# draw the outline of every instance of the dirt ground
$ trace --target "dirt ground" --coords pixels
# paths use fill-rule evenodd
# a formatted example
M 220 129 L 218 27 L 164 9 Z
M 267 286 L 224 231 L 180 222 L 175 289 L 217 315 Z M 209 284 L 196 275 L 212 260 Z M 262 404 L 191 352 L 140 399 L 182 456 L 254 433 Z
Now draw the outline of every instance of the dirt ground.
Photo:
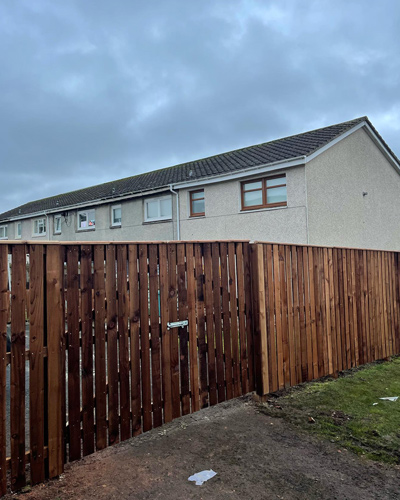
M 385 466 L 361 459 L 327 441 L 320 441 L 307 434 L 299 432 L 281 419 L 272 418 L 259 412 L 256 404 L 250 398 L 240 398 L 176 420 L 172 423 L 100 452 L 67 466 L 64 474 L 61 478 L 36 487 L 28 493 L 18 496 L 19 500 L 38 499 L 60 500 L 97 499 L 208 499 L 391 499 L 400 498 L 400 468 Z M 218 475 L 201 486 L 188 481 L 188 476 L 211 467 Z

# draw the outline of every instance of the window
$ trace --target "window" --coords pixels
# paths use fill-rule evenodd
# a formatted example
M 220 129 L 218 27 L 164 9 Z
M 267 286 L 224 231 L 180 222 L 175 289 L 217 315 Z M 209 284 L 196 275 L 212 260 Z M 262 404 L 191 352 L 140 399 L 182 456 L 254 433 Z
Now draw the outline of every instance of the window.
M 205 214 L 205 205 L 204 190 L 198 190 L 190 192 L 190 216 L 193 217 L 204 216 Z
M 111 226 L 113 227 L 117 227 L 121 226 L 122 220 L 122 212 L 121 205 L 116 205 L 118 206 L 112 206 L 111 211 Z
M 61 234 L 61 225 L 62 219 L 61 215 L 57 215 L 55 216 L 54 217 L 54 234 Z
M 17 222 L 16 227 L 16 239 L 20 239 L 22 236 L 22 224 L 21 222 Z
M 46 218 L 40 218 L 42 219 L 37 219 L 33 221 L 33 236 L 39 236 L 46 235 Z
M 160 220 L 168 220 L 172 218 L 172 203 L 171 196 L 163 196 L 165 197 L 154 198 L 145 200 L 145 222 L 148 222 Z
M 91 210 L 82 211 L 78 212 L 78 230 L 94 230 L 95 228 L 95 210 L 93 209 Z
M 242 182 L 241 187 L 241 198 L 242 210 L 247 210 L 263 208 L 287 206 L 286 175 L 279 175 L 262 179 Z
M 8 226 L 6 225 L 2 225 L 4 226 L 0 226 L 0 239 L 7 239 L 8 237 Z

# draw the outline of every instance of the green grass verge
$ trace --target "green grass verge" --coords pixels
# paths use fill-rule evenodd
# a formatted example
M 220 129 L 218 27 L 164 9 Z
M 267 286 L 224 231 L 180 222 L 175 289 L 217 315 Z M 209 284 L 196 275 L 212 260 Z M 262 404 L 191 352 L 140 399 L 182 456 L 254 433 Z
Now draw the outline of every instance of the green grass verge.
M 339 448 L 343 447 L 370 459 L 392 464 L 400 463 L 400 358 L 394 358 L 390 361 L 372 364 L 347 374 L 341 378 L 306 384 L 292 389 L 281 396 L 269 398 L 267 403 L 261 405 L 260 410 L 272 416 L 282 417 L 293 424 L 336 443 Z M 397 402 L 381 401 L 379 397 L 399 396 Z

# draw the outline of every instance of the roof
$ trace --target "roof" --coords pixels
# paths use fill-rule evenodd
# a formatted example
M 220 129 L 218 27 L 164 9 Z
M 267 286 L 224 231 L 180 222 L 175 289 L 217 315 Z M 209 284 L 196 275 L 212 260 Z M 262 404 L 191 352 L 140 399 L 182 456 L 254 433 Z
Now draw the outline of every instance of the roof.
M 369 121 L 367 117 L 361 117 L 353 120 L 276 140 L 232 151 L 158 170 L 54 196 L 30 202 L 0 214 L 0 221 L 47 211 L 52 211 L 68 207 L 106 200 L 111 200 L 115 198 L 149 192 L 153 190 L 159 190 L 173 184 L 215 177 L 233 173 L 254 167 L 311 155 L 360 123 L 367 122 L 383 142 Z M 389 148 L 385 145 L 391 154 L 396 158 Z

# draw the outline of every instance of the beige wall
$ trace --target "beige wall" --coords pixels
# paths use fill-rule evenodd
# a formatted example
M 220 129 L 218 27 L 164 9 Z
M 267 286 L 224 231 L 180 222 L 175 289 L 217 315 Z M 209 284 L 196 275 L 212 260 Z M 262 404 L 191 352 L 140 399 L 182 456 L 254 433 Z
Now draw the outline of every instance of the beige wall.
M 309 221 L 308 219 L 310 244 L 323 245 L 331 245 L 394 250 L 400 250 L 400 176 L 386 159 L 364 129 L 359 129 L 307 164 L 306 169 Z M 363 197 L 363 192 L 369 193 Z
M 72 210 L 68 211 L 68 215 L 62 217 L 62 234 L 54 234 L 54 214 L 48 215 L 47 231 L 45 236 L 33 236 L 33 223 L 34 219 L 26 219 L 22 220 L 22 240 L 43 241 L 47 240 L 70 241 L 120 241 L 131 240 L 138 241 L 161 240 L 173 240 L 176 236 L 176 224 L 171 221 L 144 223 L 143 210 L 144 205 L 142 197 L 126 201 L 116 202 L 115 205 L 121 205 L 122 211 L 122 223 L 121 227 L 111 228 L 111 204 L 94 206 L 96 222 L 96 230 L 77 230 L 77 210 Z M 16 222 L 8 223 L 8 239 L 14 239 L 16 228 Z M 176 211 L 175 196 L 172 196 L 173 217 L 176 217 Z
M 180 215 L 181 239 L 244 239 L 283 242 L 306 243 L 306 204 L 304 167 L 299 166 L 286 171 L 287 179 L 288 206 L 283 208 L 257 210 L 241 212 L 240 187 L 240 180 L 234 180 L 216 184 L 204 186 L 205 198 L 205 217 L 190 217 L 189 202 L 189 190 L 180 190 Z

